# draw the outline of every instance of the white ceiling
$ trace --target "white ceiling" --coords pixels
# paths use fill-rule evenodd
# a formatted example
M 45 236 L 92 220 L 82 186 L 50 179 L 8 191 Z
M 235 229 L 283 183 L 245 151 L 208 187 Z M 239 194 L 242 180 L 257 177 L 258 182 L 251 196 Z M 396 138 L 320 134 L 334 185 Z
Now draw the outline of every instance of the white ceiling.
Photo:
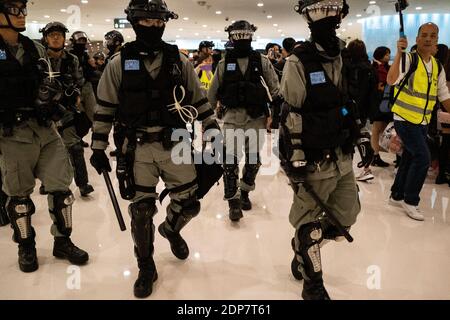
M 166 29 L 165 40 L 187 39 L 192 40 L 217 39 L 227 39 L 224 29 L 233 20 L 245 19 L 259 27 L 256 35 L 264 39 L 276 39 L 291 36 L 298 38 L 305 38 L 309 33 L 305 23 L 293 9 L 297 2 L 293 0 L 286 1 L 280 0 L 208 0 L 204 1 L 190 0 L 166 0 L 169 9 L 179 14 L 180 18 L 169 22 Z M 28 21 L 43 24 L 52 21 L 60 21 L 69 25 L 73 23 L 68 12 L 61 12 L 61 9 L 67 9 L 72 5 L 80 6 L 81 24 L 80 29 L 84 31 L 94 40 L 102 40 L 105 33 L 113 29 L 113 18 L 125 17 L 124 10 L 129 0 L 89 0 L 87 4 L 83 4 L 80 0 L 36 0 L 29 2 L 29 14 Z M 360 26 L 356 20 L 378 13 L 382 15 L 395 14 L 394 4 L 396 0 L 377 0 L 375 5 L 369 5 L 369 0 L 348 0 L 351 12 L 341 29 L 342 37 L 349 36 L 354 37 L 360 35 Z M 409 0 L 410 6 L 405 13 L 425 12 L 430 13 L 450 13 L 450 0 Z M 133 38 L 132 29 L 122 30 L 127 39 Z M 264 3 L 263 7 L 257 7 L 258 2 Z M 420 12 L 415 9 L 419 6 L 423 8 Z M 222 11 L 219 16 L 216 11 Z M 182 18 L 188 17 L 187 21 Z M 268 19 L 269 14 L 272 18 Z M 72 27 L 71 31 L 75 31 Z

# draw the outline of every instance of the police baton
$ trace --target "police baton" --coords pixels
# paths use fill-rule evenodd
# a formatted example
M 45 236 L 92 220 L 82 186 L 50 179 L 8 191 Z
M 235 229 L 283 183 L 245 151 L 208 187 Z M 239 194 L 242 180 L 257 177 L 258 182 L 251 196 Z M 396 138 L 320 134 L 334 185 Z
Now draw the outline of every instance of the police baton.
M 312 186 L 305 182 L 304 181 L 303 186 L 305 189 L 312 197 L 320 208 L 325 212 L 326 216 L 330 219 L 332 223 L 338 230 L 346 239 L 348 242 L 352 243 L 354 240 L 352 236 L 349 233 L 342 225 L 336 217 L 327 207 L 319 197 L 313 189 Z
M 120 207 L 111 181 L 109 174 L 107 170 L 102 170 L 102 173 L 106 183 L 108 190 L 114 209 L 120 228 L 121 231 L 126 231 L 126 227 Z

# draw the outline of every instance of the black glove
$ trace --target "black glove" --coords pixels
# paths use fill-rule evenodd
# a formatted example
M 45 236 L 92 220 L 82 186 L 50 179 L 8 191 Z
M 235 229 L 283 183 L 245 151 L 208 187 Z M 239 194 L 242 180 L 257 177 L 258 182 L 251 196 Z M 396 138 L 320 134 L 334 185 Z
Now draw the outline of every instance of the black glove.
M 358 168 L 368 167 L 372 163 L 374 155 L 374 152 L 371 145 L 370 138 L 371 137 L 364 136 L 359 139 L 358 138 L 357 144 L 358 150 L 360 154 L 362 161 L 358 163 Z
M 307 171 L 306 163 L 304 162 L 297 161 L 295 162 L 289 162 L 287 165 L 288 167 L 286 172 L 290 180 L 295 184 L 302 184 L 306 181 Z M 293 165 L 296 163 L 302 163 L 300 164 L 302 165 L 297 167 Z
M 101 175 L 103 170 L 107 170 L 105 171 L 110 172 L 112 171 L 109 161 L 109 160 L 104 150 L 93 150 L 93 154 L 90 160 L 91 165 L 95 168 L 99 175 Z

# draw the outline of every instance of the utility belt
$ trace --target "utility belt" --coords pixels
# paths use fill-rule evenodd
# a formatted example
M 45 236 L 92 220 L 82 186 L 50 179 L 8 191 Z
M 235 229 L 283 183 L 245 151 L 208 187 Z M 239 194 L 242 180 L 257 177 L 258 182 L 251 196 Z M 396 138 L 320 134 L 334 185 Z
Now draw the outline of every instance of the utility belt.
M 19 111 L 12 112 L 4 111 L 0 111 L 0 125 L 3 129 L 3 137 L 9 137 L 13 135 L 13 131 L 14 127 L 18 126 L 27 121 L 32 120 L 36 120 L 40 126 L 46 127 L 50 127 L 52 122 L 51 120 L 42 118 L 36 110 L 23 110 Z
M 248 106 L 241 107 L 229 106 L 223 106 L 222 108 L 223 116 L 229 110 L 242 108 L 246 110 L 247 114 L 253 119 L 255 119 L 259 118 L 263 116 L 269 117 L 270 115 L 270 110 L 268 105 L 262 106 L 264 105 L 250 106 L 246 105 Z
M 156 188 L 155 190 L 136 185 L 134 177 L 134 171 L 135 155 L 137 144 L 142 145 L 149 143 L 162 143 L 165 150 L 170 151 L 176 142 L 171 141 L 173 129 L 171 128 L 165 128 L 161 131 L 151 133 L 128 128 L 124 128 L 124 136 L 127 140 L 127 148 L 124 154 L 123 149 L 123 145 L 116 146 L 118 149 L 116 174 L 119 182 L 119 186 L 121 197 L 126 200 L 132 200 L 136 195 L 137 191 L 148 193 L 156 193 Z

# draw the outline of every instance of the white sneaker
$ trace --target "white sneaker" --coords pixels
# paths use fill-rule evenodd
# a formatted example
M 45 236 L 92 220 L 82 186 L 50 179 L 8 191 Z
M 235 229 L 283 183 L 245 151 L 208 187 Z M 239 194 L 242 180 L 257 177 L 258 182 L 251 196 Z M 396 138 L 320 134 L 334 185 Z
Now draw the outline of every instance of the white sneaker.
M 402 207 L 403 200 L 396 200 L 391 197 L 390 196 L 388 203 L 393 206 L 400 207 Z
M 403 201 L 401 204 L 403 208 L 406 212 L 408 216 L 412 219 L 419 221 L 424 221 L 425 219 L 418 206 L 413 206 L 408 204 Z
M 363 170 L 356 178 L 356 180 L 362 182 L 366 182 L 374 179 L 375 178 L 370 169 L 366 170 Z

